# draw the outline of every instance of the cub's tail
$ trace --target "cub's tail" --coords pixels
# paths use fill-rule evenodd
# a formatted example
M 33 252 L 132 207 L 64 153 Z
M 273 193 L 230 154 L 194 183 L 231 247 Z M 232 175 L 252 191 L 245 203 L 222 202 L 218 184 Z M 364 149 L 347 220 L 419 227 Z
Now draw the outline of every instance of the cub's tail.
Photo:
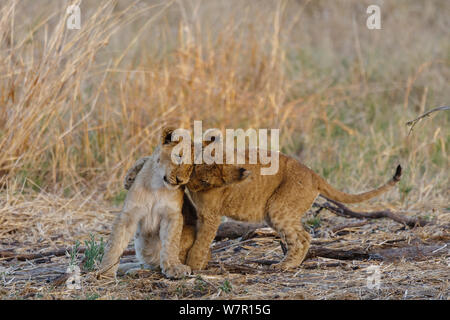
M 372 198 L 384 193 L 390 189 L 400 180 L 402 169 L 400 165 L 398 165 L 395 174 L 392 179 L 382 186 L 374 190 L 355 195 L 342 192 L 334 188 L 329 184 L 321 177 L 317 175 L 318 179 L 318 188 L 320 193 L 325 196 L 331 199 L 339 202 L 348 203 L 356 203 L 364 201 Z

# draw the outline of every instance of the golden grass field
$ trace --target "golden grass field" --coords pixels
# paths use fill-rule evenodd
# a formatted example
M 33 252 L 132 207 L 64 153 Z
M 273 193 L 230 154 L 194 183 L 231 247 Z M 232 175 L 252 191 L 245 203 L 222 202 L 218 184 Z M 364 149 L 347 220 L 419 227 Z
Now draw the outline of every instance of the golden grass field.
M 169 122 L 190 128 L 195 120 L 203 120 L 203 128 L 279 128 L 281 150 L 303 162 L 341 190 L 352 192 L 370 189 L 386 181 L 400 162 L 405 171 L 397 188 L 383 196 L 353 208 L 364 210 L 389 209 L 408 215 L 428 218 L 431 224 L 411 229 L 389 220 L 372 220 L 361 226 L 348 228 L 341 236 L 328 231 L 339 224 L 358 222 L 323 211 L 317 217 L 310 213 L 304 218 L 317 242 L 341 249 L 428 244 L 439 245 L 438 256 L 377 262 L 363 260 L 334 263 L 325 258 L 314 258 L 289 274 L 269 274 L 255 267 L 249 274 L 213 267 L 197 276 L 178 281 L 164 279 L 159 272 L 144 272 L 137 278 L 118 277 L 118 281 L 93 281 L 86 272 L 81 290 L 69 290 L 63 285 L 55 285 L 53 279 L 64 273 L 71 259 L 65 256 L 23 261 L 0 255 L 0 299 L 194 298 L 425 299 L 449 299 L 449 231 L 450 223 L 449 185 L 450 111 L 442 110 L 420 121 L 411 132 L 406 123 L 434 107 L 450 105 L 450 2 L 446 0 L 374 0 L 204 1 L 105 1 L 83 0 L 81 4 L 81 30 L 66 29 L 66 9 L 70 1 L 44 0 L 0 1 L 0 252 L 39 253 L 74 246 L 76 241 L 105 238 L 125 196 L 122 181 L 126 170 L 140 157 L 152 153 L 161 127 Z M 240 239 L 226 240 L 225 249 L 213 251 L 213 261 L 243 265 L 245 259 L 281 259 L 282 253 L 277 240 L 271 236 L 240 243 Z M 378 264 L 382 271 L 382 288 L 374 291 L 366 288 L 367 265 Z M 368 30 L 366 8 L 371 4 L 380 4 L 382 30 Z

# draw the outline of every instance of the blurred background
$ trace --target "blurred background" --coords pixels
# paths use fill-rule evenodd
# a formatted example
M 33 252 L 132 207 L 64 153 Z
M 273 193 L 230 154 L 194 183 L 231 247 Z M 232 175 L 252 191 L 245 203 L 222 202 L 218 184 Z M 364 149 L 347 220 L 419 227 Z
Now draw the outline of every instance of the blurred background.
M 203 128 L 280 128 L 281 150 L 295 157 L 323 176 L 333 185 L 350 193 L 372 188 L 386 181 L 400 162 L 404 168 L 404 175 L 398 189 L 381 198 L 410 209 L 425 206 L 448 207 L 449 189 L 449 111 L 438 112 L 418 123 L 411 133 L 405 123 L 431 108 L 450 104 L 450 2 L 446 0 L 346 1 L 321 0 L 259 1 L 210 0 L 164 1 L 81 1 L 81 30 L 66 29 L 66 7 L 77 2 L 48 0 L 1 0 L 0 6 L 0 182 L 3 206 L 35 197 L 67 199 L 80 196 L 120 204 L 125 195 L 122 184 L 124 174 L 137 158 L 150 154 L 156 144 L 159 130 L 164 123 L 174 121 L 185 127 L 191 127 L 194 120 L 203 120 Z M 366 8 L 373 3 L 381 7 L 381 30 L 368 30 Z

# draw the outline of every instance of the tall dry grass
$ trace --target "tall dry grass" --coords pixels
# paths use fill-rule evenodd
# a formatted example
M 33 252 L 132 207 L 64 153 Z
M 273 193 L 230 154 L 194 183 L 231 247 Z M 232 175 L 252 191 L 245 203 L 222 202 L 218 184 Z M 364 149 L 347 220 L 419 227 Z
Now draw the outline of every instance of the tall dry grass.
M 155 144 L 159 129 L 167 120 L 188 127 L 196 120 L 203 120 L 203 127 L 236 128 L 281 128 L 281 150 L 300 159 L 338 187 L 351 191 L 370 188 L 386 179 L 399 161 L 407 169 L 398 192 L 390 194 L 390 198 L 402 198 L 408 206 L 430 200 L 445 206 L 449 195 L 448 181 L 449 115 L 445 112 L 419 124 L 410 136 L 404 123 L 426 109 L 450 102 L 450 63 L 449 24 L 445 14 L 450 8 L 448 1 L 385 1 L 381 3 L 383 30 L 371 31 L 365 28 L 365 9 L 370 4 L 357 1 L 174 1 L 170 2 L 82 1 L 82 30 L 67 30 L 65 26 L 65 9 L 69 2 L 56 6 L 54 1 L 8 1 L 0 3 L 0 176 L 11 192 L 51 192 L 66 196 L 95 191 L 106 198 L 120 200 L 123 195 L 121 183 L 124 172 L 136 158 L 150 153 Z

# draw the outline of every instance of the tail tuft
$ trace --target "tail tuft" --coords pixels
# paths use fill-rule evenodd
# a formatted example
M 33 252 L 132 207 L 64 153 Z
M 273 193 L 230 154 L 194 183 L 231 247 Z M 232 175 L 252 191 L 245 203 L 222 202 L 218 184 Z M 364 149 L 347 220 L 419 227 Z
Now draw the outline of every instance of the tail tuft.
M 402 168 L 401 165 L 398 165 L 396 169 L 396 172 L 393 178 L 394 181 L 397 182 L 400 180 L 402 172 Z

